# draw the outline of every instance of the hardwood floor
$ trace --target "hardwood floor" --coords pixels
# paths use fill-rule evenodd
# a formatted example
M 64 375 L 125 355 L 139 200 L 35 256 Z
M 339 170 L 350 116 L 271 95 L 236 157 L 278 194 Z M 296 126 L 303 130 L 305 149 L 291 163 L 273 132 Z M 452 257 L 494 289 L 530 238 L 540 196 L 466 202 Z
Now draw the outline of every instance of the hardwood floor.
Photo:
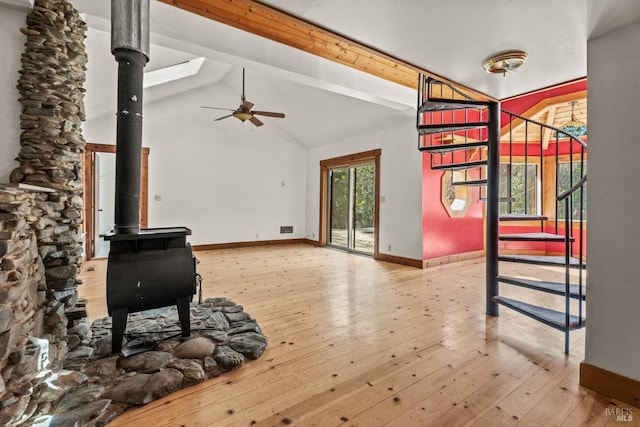
M 132 410 L 113 421 L 109 426 L 280 426 L 290 424 L 304 426 L 428 426 L 433 425 L 516 426 L 585 426 L 639 425 L 640 410 L 636 410 L 633 422 L 619 423 L 604 409 L 629 406 L 579 387 L 579 365 L 584 355 L 584 330 L 571 333 L 571 355 L 563 355 L 563 334 L 502 307 L 499 318 L 484 315 L 484 259 L 470 260 L 422 270 L 328 249 L 302 245 L 274 246 L 198 252 L 204 297 L 227 296 L 243 306 L 258 322 L 270 340 L 265 355 L 239 369 Z M 105 290 L 106 260 L 93 260 L 83 266 L 81 296 L 87 299 L 91 319 L 106 315 Z M 537 303 L 552 302 L 562 307 L 563 299 L 527 290 L 503 286 L 505 294 Z M 552 267 L 504 266 L 504 273 L 537 276 L 558 274 Z

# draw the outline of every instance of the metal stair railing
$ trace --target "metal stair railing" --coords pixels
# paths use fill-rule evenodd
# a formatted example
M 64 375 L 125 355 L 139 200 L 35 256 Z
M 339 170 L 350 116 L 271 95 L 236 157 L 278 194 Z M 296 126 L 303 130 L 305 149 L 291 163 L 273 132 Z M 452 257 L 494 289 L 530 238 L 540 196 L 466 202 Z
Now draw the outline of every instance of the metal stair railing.
M 509 122 L 509 133 L 512 132 L 511 122 L 516 118 L 522 120 L 525 124 L 525 133 L 530 123 L 540 127 L 540 141 L 536 141 L 540 146 L 541 183 L 543 180 L 543 162 L 544 156 L 542 144 L 543 128 L 552 133 L 555 140 L 555 166 L 556 170 L 555 183 L 556 196 L 555 201 L 555 213 L 554 224 L 555 234 L 558 234 L 560 221 L 563 219 L 564 233 L 565 328 L 565 353 L 569 353 L 569 338 L 571 310 L 570 300 L 571 272 L 571 267 L 577 267 L 578 271 L 578 293 L 577 304 L 579 327 L 584 326 L 583 309 L 583 293 L 585 258 L 584 254 L 585 192 L 585 185 L 587 181 L 587 173 L 585 169 L 585 154 L 587 150 L 587 144 L 580 138 L 563 129 L 559 128 L 508 111 L 502 110 L 503 114 L 507 115 Z M 561 135 L 568 137 L 569 175 L 569 182 L 570 188 L 560 193 L 559 181 L 560 157 L 560 141 Z M 580 178 L 574 184 L 574 165 L 576 161 L 579 166 L 578 174 Z M 571 263 L 574 254 L 575 245 L 577 245 L 577 263 Z M 574 234 L 574 223 L 577 219 L 578 225 L 578 239 Z M 509 163 L 513 163 L 512 149 L 510 148 Z M 564 218 L 560 217 L 563 202 L 564 204 Z M 576 220 L 574 212 L 577 206 L 578 217 Z M 509 135 L 509 143 L 512 147 L 512 135 Z M 530 143 L 525 135 L 525 144 Z M 525 177 L 525 187 L 529 183 Z M 527 150 L 525 145 L 525 163 Z M 511 182 L 507 187 L 511 189 Z M 525 195 L 529 190 L 525 188 Z M 513 179 L 510 174 L 509 179 Z
M 560 192 L 558 177 L 559 176 L 560 154 L 559 150 L 561 143 L 561 134 L 568 139 L 569 153 L 569 185 L 573 187 L 574 181 L 574 163 L 578 163 L 580 168 L 578 180 L 586 174 L 585 167 L 585 154 L 587 150 L 587 144 L 580 138 L 561 128 L 556 127 L 506 110 L 500 112 L 506 116 L 509 124 L 509 128 L 506 133 L 509 135 L 509 165 L 513 165 L 513 132 L 512 123 L 515 118 L 524 121 L 525 131 L 524 151 L 525 169 L 525 186 L 524 193 L 525 201 L 524 206 L 525 210 L 524 214 L 531 214 L 528 210 L 529 206 L 527 198 L 529 192 L 527 176 L 528 172 L 529 147 L 529 143 L 540 144 L 540 149 L 538 154 L 540 166 L 540 182 L 544 183 L 544 169 L 543 165 L 544 155 L 542 145 L 542 141 L 529 141 L 529 126 L 534 125 L 539 127 L 539 133 L 542 140 L 543 130 L 554 133 L 555 145 L 555 160 L 556 172 L 555 181 L 556 197 Z M 561 209 L 560 202 L 556 199 L 554 228 L 557 235 Z M 584 217 L 584 191 L 581 190 L 579 197 L 580 221 L 582 224 Z M 512 177 L 510 173 L 507 188 L 509 193 L 507 197 L 512 199 Z M 545 212 L 544 197 L 541 202 L 541 211 Z M 574 160 L 575 156 L 579 156 L 579 160 Z M 579 239 L 582 240 L 582 234 Z
M 571 232 L 572 228 L 571 202 L 573 194 L 579 190 L 581 194 L 580 199 L 583 199 L 584 184 L 588 181 L 586 172 L 579 181 L 568 190 L 557 196 L 557 201 L 565 203 L 565 299 L 565 323 L 566 327 L 565 336 L 565 353 L 569 353 L 569 335 L 570 313 L 570 258 L 572 253 Z M 584 322 L 582 306 L 583 299 L 583 264 L 582 251 L 580 251 L 578 270 L 578 317 L 580 322 L 580 326 L 584 326 Z M 582 236 L 583 226 L 582 215 L 583 209 L 580 209 L 580 246 L 582 249 Z

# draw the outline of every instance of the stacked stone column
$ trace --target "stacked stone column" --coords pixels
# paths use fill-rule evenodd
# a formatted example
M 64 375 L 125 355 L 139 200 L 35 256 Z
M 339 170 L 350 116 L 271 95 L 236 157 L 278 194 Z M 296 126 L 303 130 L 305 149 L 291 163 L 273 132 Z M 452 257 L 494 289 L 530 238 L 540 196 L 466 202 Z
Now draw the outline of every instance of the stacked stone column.
M 26 26 L 20 30 L 26 37 L 18 86 L 22 108 L 20 119 L 20 151 L 16 159 L 20 165 L 11 172 L 10 180 L 14 185 L 0 185 L 0 424 L 17 423 L 35 410 L 44 411 L 42 397 L 32 398 L 33 379 L 44 369 L 61 369 L 67 349 L 80 345 L 89 339 L 68 333 L 68 329 L 88 321 L 78 314 L 77 276 L 83 253 L 82 222 L 83 199 L 82 164 L 85 143 L 80 126 L 84 118 L 84 86 L 87 58 L 84 43 L 86 27 L 78 12 L 66 0 L 36 0 L 33 10 L 27 15 Z M 14 184 L 25 184 L 46 188 L 26 190 Z
M 28 184 L 49 188 L 56 191 L 39 193 L 34 202 L 41 214 L 33 224 L 38 244 L 38 250 L 45 268 L 46 281 L 45 310 L 45 332 L 59 337 L 66 334 L 59 329 L 65 326 L 64 311 L 77 303 L 77 275 L 83 252 L 82 225 L 83 193 L 82 176 L 82 163 L 85 141 L 82 135 L 81 124 L 84 119 L 84 86 L 87 58 L 84 43 L 86 26 L 75 9 L 65 0 L 36 0 L 33 10 L 26 18 L 27 27 L 20 29 L 27 37 L 18 86 L 22 108 L 20 123 L 22 131 L 20 138 L 21 148 L 17 159 L 20 164 L 11 174 L 11 182 Z
M 44 267 L 38 252 L 36 231 L 32 229 L 33 224 L 39 220 L 35 199 L 37 194 L 0 184 L 0 373 L 0 424 L 13 421 L 26 413 L 35 411 L 37 404 L 31 401 L 29 396 L 33 381 L 39 369 L 38 361 L 43 352 L 34 347 L 30 337 L 39 337 L 44 335 L 44 311 L 42 307 L 45 300 L 46 290 Z M 57 352 L 52 345 L 53 353 Z

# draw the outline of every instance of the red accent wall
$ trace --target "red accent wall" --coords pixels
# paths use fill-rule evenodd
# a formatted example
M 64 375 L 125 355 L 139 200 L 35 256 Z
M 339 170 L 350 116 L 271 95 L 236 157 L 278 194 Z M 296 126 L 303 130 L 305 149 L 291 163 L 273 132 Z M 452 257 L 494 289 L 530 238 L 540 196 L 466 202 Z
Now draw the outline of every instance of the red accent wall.
M 528 95 L 518 97 L 506 100 L 501 103 L 501 109 L 509 111 L 518 114 L 522 114 L 540 102 L 545 99 L 587 90 L 587 81 L 585 79 L 573 83 L 541 91 Z
M 459 218 L 451 218 L 441 202 L 441 181 L 444 171 L 435 171 L 431 169 L 429 155 L 423 153 L 422 196 L 423 248 L 423 259 L 429 259 L 469 252 L 483 250 L 484 246 L 483 237 L 483 204 L 479 200 L 479 189 L 473 187 L 471 205 L 465 217 Z

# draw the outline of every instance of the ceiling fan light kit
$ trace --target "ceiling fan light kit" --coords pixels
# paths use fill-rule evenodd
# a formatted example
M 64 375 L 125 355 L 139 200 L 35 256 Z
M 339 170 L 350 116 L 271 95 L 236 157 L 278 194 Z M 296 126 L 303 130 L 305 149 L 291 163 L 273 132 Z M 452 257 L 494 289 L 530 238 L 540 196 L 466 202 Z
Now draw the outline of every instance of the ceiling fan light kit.
M 253 116 L 254 115 L 249 112 L 237 111 L 232 114 L 232 115 L 237 118 L 244 122 L 244 121 L 249 120 L 253 117 Z
M 254 104 L 245 100 L 245 70 L 243 67 L 242 92 L 240 105 L 236 110 L 231 109 L 214 107 L 208 107 L 204 106 L 200 108 L 203 108 L 221 110 L 231 111 L 231 113 L 213 120 L 218 121 L 231 117 L 234 117 L 244 122 L 248 120 L 255 126 L 262 126 L 264 123 L 254 116 L 259 115 L 277 118 L 283 118 L 286 116 L 282 113 L 263 111 L 252 111 Z
M 491 57 L 484 61 L 483 66 L 486 72 L 490 73 L 506 75 L 507 72 L 515 71 L 523 65 L 527 58 L 527 53 L 522 51 L 508 51 Z

